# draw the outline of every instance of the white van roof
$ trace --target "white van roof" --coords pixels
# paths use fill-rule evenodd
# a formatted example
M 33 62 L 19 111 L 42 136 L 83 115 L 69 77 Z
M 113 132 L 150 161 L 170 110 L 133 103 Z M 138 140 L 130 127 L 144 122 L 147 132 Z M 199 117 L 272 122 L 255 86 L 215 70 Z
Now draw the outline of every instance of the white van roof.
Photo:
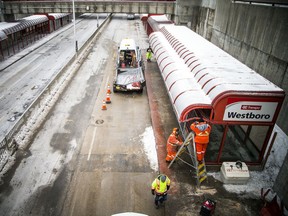
M 134 40 L 135 39 L 123 39 L 120 44 L 120 50 L 128 50 L 126 49 L 131 50 L 136 50 L 136 44 Z

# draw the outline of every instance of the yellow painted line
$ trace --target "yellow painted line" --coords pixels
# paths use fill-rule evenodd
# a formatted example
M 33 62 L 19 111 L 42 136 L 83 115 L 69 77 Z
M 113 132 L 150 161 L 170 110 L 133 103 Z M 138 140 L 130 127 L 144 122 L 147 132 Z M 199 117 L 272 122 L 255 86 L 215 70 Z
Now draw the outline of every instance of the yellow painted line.
M 108 76 L 105 84 L 106 88 L 108 86 L 109 78 L 109 76 Z

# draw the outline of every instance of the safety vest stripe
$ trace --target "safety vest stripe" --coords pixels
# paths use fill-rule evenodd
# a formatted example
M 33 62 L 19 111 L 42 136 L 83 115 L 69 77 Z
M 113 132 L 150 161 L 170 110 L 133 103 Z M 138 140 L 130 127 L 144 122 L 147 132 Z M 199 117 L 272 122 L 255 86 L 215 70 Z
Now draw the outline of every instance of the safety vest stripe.
M 198 136 L 209 136 L 209 132 L 205 131 L 206 132 L 201 132 L 196 135 Z
M 169 142 L 169 144 L 173 146 L 177 146 L 177 144 Z M 179 143 L 178 141 L 177 143 Z

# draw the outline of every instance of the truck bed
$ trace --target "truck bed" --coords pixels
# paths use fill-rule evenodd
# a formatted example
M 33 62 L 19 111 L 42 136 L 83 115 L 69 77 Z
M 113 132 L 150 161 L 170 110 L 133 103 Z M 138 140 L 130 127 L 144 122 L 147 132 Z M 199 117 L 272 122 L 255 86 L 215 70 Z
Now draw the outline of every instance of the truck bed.
M 115 84 L 120 85 L 127 85 L 136 82 L 140 82 L 144 80 L 143 72 L 141 67 L 137 68 L 128 68 L 118 69 L 117 74 L 118 72 Z

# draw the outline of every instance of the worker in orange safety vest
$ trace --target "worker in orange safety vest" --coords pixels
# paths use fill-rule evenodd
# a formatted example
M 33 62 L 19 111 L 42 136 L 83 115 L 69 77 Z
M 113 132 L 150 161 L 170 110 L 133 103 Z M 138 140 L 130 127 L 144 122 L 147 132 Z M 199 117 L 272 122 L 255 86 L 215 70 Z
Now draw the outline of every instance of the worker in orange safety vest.
M 190 127 L 191 129 L 195 134 L 194 140 L 195 142 L 196 147 L 197 159 L 199 163 L 202 163 L 209 141 L 209 137 L 211 129 L 211 127 L 209 124 L 202 120 L 201 122 L 196 121 L 193 123 L 192 123 Z
M 177 148 L 183 144 L 181 137 L 179 135 L 179 130 L 178 128 L 174 128 L 167 141 L 167 143 L 166 147 L 167 151 L 166 162 L 171 162 L 173 160 L 177 153 Z

